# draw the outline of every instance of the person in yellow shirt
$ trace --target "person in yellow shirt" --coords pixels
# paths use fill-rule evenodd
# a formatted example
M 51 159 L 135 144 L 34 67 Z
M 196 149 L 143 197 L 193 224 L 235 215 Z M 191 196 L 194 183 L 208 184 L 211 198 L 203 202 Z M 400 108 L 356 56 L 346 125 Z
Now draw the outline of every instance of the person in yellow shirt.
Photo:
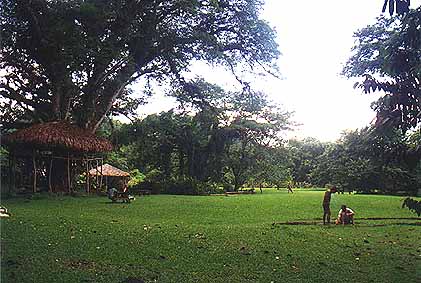
M 331 211 L 330 208 L 331 194 L 337 192 L 337 188 L 333 187 L 332 188 L 325 191 L 322 205 L 324 213 L 323 216 L 323 224 L 330 224 Z

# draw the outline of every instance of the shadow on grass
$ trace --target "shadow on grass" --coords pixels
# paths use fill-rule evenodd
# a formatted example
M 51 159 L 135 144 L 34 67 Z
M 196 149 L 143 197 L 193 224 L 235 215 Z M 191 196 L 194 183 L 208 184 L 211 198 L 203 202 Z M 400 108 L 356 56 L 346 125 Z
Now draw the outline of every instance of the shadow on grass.
M 421 218 L 414 217 L 408 218 L 387 218 L 374 217 L 370 218 L 359 218 L 354 220 L 355 223 L 352 225 L 346 225 L 349 226 L 371 227 L 394 226 L 421 226 L 421 222 L 400 222 L 388 223 L 368 224 L 372 221 L 381 220 L 410 220 L 421 221 Z M 278 222 L 272 223 L 272 226 L 281 225 L 316 225 L 329 226 L 323 224 L 321 219 L 315 219 L 319 221 L 308 220 L 296 221 Z M 335 223 L 329 224 L 335 226 Z M 340 226 L 342 225 L 337 225 Z

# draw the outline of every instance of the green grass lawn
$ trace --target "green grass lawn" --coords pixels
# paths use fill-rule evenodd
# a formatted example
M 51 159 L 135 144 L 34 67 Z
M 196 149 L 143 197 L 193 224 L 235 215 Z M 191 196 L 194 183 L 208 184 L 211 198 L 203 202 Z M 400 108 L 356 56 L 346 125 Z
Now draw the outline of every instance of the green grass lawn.
M 404 219 L 417 216 L 406 209 L 401 209 L 402 197 L 362 195 L 333 195 L 331 205 L 333 219 L 343 202 L 356 211 L 356 224 L 352 226 L 321 225 L 323 191 L 297 191 L 293 194 L 267 189 L 263 194 L 232 196 L 180 196 L 158 195 L 139 197 L 130 204 L 113 204 L 105 197 L 43 197 L 31 200 L 21 199 L 2 200 L 2 205 L 6 206 L 12 214 L 11 218 L 1 220 L 1 282 L 233 282 L 417 282 L 421 276 L 421 233 L 420 219 Z M 312 225 L 282 225 L 288 221 L 319 222 Z M 402 219 L 368 220 L 373 217 Z

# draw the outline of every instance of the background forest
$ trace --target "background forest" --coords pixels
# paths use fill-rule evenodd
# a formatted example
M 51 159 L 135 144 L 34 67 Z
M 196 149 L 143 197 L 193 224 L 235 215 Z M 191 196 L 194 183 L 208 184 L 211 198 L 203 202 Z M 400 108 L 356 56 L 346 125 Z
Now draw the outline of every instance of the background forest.
M 323 187 L 333 185 L 344 191 L 355 191 L 369 193 L 379 192 L 390 194 L 415 194 L 421 185 L 421 164 L 417 151 L 420 146 L 420 132 L 404 134 L 399 130 L 381 130 L 370 127 L 353 131 L 344 132 L 341 138 L 335 142 L 321 142 L 312 138 L 301 140 L 290 140 L 282 139 L 282 133 L 289 124 L 285 113 L 278 113 L 275 125 L 264 119 L 264 107 L 254 109 L 251 104 L 249 110 L 235 114 L 227 109 L 220 109 L 213 111 L 206 109 L 198 110 L 194 116 L 182 112 L 172 111 L 151 115 L 128 124 L 112 121 L 101 129 L 103 135 L 108 136 L 116 146 L 116 150 L 107 156 L 107 162 L 118 167 L 131 171 L 133 181 L 129 184 L 134 189 L 146 188 L 163 193 L 197 194 L 237 190 L 243 187 L 253 188 L 266 187 L 284 188 L 291 184 L 295 187 Z
M 383 13 L 388 6 L 390 16 L 380 16 L 376 23 L 356 32 L 353 51 L 341 74 L 359 80 L 355 85 L 366 93 L 381 91 L 382 97 L 371 106 L 377 113 L 376 122 L 366 128 L 345 132 L 337 142 L 324 143 L 310 138 L 302 140 L 286 140 L 286 132 L 295 126 L 291 112 L 272 103 L 252 82 L 262 75 L 279 77 L 277 61 L 280 55 L 275 30 L 260 16 L 265 1 L 246 0 L 222 1 L 41 1 L 23 2 L 8 0 L 1 3 L 2 41 L 0 63 L 0 118 L 2 135 L 37 123 L 64 122 L 73 124 L 91 133 L 96 133 L 111 139 L 115 149 L 105 158 L 108 163 L 132 172 L 131 189 L 147 188 L 157 193 L 197 194 L 224 191 L 235 191 L 245 187 L 304 187 L 333 185 L 345 191 L 400 193 L 415 194 L 421 186 L 421 86 L 421 35 L 419 31 L 421 8 L 410 9 L 409 1 L 384 1 Z M 198 61 L 229 70 L 238 85 L 236 90 L 225 90 L 191 73 L 192 64 Z M 141 119 L 137 116 L 137 108 L 146 106 L 147 98 L 156 93 L 155 85 L 166 85 L 168 96 L 173 96 L 179 103 L 173 110 L 151 115 Z M 141 81 L 144 88 L 135 94 L 131 85 Z M 132 122 L 124 125 L 116 119 L 121 115 L 129 117 Z M 2 169 L 6 167 L 7 151 L 2 148 Z M 66 175 L 64 164 L 60 170 Z M 2 170 L 3 177 L 9 173 Z

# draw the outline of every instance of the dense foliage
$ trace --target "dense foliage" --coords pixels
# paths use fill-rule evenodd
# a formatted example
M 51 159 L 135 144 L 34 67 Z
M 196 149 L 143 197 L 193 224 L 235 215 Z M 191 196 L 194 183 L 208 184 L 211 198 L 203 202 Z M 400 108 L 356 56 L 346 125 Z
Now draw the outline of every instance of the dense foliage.
M 318 182 L 312 174 L 318 166 L 318 158 L 325 152 L 327 145 L 315 139 L 311 138 L 307 138 L 303 140 L 289 140 L 286 146 L 289 160 L 290 164 L 289 166 L 291 171 L 292 177 L 294 182 L 301 187 L 311 186 L 313 184 L 319 184 L 323 182 Z
M 283 147 L 281 133 L 286 130 L 290 124 L 289 118 L 290 114 L 275 107 L 260 93 L 233 93 L 227 92 L 198 78 L 195 82 L 195 99 L 186 101 L 181 109 L 155 114 L 130 124 L 119 126 L 112 137 L 120 147 L 118 151 L 110 155 L 108 161 L 122 167 L 127 166 L 137 168 L 146 173 L 146 181 L 150 172 L 160 176 L 157 180 L 162 183 L 163 188 L 170 186 L 169 191 L 196 193 L 203 189 L 211 190 L 216 187 L 222 186 L 229 190 L 237 190 L 246 183 L 254 185 L 271 184 L 280 184 L 287 176 L 286 157 L 278 151 Z M 176 89 L 174 95 L 178 95 L 184 89 Z
M 412 199 L 408 197 L 408 198 L 405 199 L 402 204 L 402 208 L 404 208 L 406 207 L 411 211 L 417 214 L 419 218 L 421 215 L 421 201 L 418 201 L 414 199 Z
M 365 77 L 361 83 L 357 83 L 355 87 L 360 87 L 364 92 L 369 93 L 376 91 L 381 91 L 385 94 L 373 105 L 377 113 L 377 119 L 376 126 L 381 127 L 392 127 L 399 128 L 404 132 L 410 129 L 420 129 L 421 119 L 421 34 L 420 30 L 421 18 L 421 7 L 401 15 L 396 15 L 390 18 L 380 17 L 375 24 L 362 29 L 355 33 L 357 41 L 353 54 L 342 72 L 349 77 Z
M 185 115 L 172 111 L 150 116 L 133 124 L 120 126 L 113 136 L 121 142 L 119 151 L 109 155 L 109 162 L 121 167 L 138 168 L 146 174 L 145 185 L 154 186 L 156 191 L 175 193 L 201 193 L 225 190 L 237 190 L 243 186 L 252 187 L 262 187 L 267 186 L 285 188 L 289 182 L 298 187 L 322 187 L 334 185 L 342 191 L 354 191 L 370 193 L 405 194 L 415 195 L 421 186 L 421 140 L 418 132 L 404 134 L 398 130 L 382 132 L 374 128 L 366 128 L 344 133 L 341 139 L 335 142 L 323 143 L 315 139 L 295 140 L 284 141 L 280 138 L 268 144 L 262 144 L 255 132 L 256 127 L 268 127 L 260 121 L 238 127 L 235 119 L 225 125 L 220 121 L 212 126 L 200 122 L 200 118 L 203 113 L 199 112 L 194 116 Z
M 181 0 L 113 0 L 109 1 L 91 0 L 58 1 L 36 0 L 28 1 L 2 0 L 0 6 L 0 20 L 2 35 L 0 58 L 1 77 L 0 82 L 2 128 L 19 126 L 19 122 L 29 123 L 56 120 L 72 120 L 82 127 L 95 131 L 107 115 L 132 113 L 143 100 L 133 98 L 127 86 L 141 78 L 146 85 L 149 80 L 168 80 L 177 85 L 189 89 L 188 81 L 183 78 L 183 72 L 187 71 L 192 60 L 201 60 L 225 66 L 233 71 L 249 66 L 257 69 L 262 68 L 267 72 L 277 72 L 273 63 L 279 54 L 274 32 L 259 15 L 263 2 L 259 0 L 222 0 L 218 1 L 200 0 L 189 1 Z
M 384 3 L 382 10 L 383 13 L 387 11 L 386 10 L 388 7 L 388 11 L 391 16 L 396 12 L 396 14 L 404 14 L 408 12 L 409 10 L 410 4 L 410 0 L 385 0 Z

